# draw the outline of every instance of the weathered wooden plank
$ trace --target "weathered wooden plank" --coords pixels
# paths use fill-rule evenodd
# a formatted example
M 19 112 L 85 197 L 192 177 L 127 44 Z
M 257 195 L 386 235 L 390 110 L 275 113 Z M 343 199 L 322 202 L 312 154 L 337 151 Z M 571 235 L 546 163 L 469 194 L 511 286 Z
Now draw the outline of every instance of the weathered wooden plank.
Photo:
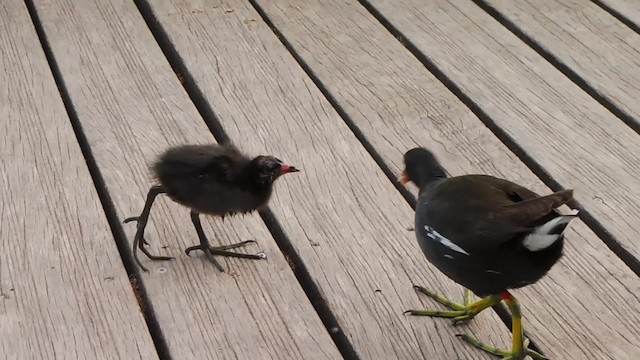
M 343 108 L 389 167 L 397 173 L 401 172 L 403 152 L 417 145 L 424 145 L 435 151 L 453 175 L 468 173 L 488 173 L 507 178 L 530 187 L 541 193 L 552 192 L 492 134 L 490 130 L 389 33 L 365 8 L 347 1 L 335 0 L 257 0 L 265 13 Z M 636 292 L 640 287 L 640 280 L 582 223 L 575 222 L 567 239 L 568 247 L 566 256 L 540 284 L 518 291 L 526 310 L 527 330 L 546 353 L 554 358 L 633 358 L 633 354 L 640 354 L 640 347 L 637 342 L 640 332 L 628 332 L 640 318 L 631 319 L 627 314 L 627 308 L 610 308 L 611 298 L 631 299 L 630 307 L 640 309 Z M 588 304 L 596 311 L 588 312 L 582 304 Z
M 640 3 L 635 0 L 598 0 L 598 2 L 604 5 L 617 12 L 625 18 L 630 20 L 634 24 L 640 28 Z
M 390 3 L 380 0 L 371 0 L 372 4 L 474 102 L 512 139 L 556 181 L 564 187 L 577 189 L 576 199 L 615 239 L 636 256 L 640 256 L 640 244 L 637 240 L 637 225 L 640 220 L 640 165 L 636 154 L 640 154 L 640 136 L 589 96 L 510 32 L 469 0 L 456 0 L 429 2 L 406 0 Z
M 523 32 L 556 58 L 570 68 L 601 95 L 629 116 L 631 121 L 640 128 L 640 104 L 637 100 L 637 95 L 640 91 L 640 35 L 592 2 L 587 0 L 541 0 L 534 3 L 523 0 L 483 0 L 517 26 Z
M 453 334 L 462 331 L 485 334 L 489 340 L 502 345 L 509 344 L 509 333 L 492 312 L 485 313 L 468 327 L 455 328 L 446 324 L 402 316 L 403 310 L 424 306 L 433 306 L 432 302 L 416 295 L 411 286 L 414 282 L 438 288 L 452 296 L 461 296 L 461 289 L 427 264 L 415 241 L 413 233 L 404 229 L 413 222 L 413 212 L 342 120 L 246 0 L 209 2 L 151 1 L 152 9 L 209 103 L 232 139 L 251 151 L 265 149 L 280 154 L 304 170 L 300 175 L 282 182 L 271 204 L 274 213 L 305 263 L 311 276 L 337 319 L 340 329 L 350 341 L 361 359 L 450 359 L 454 358 L 485 359 L 491 358 L 456 339 Z
M 86 164 L 26 7 L 23 2 L 9 1 L 0 3 L 0 155 L 0 323 L 0 359 L 121 359 L 125 358 L 157 359 L 158 355 L 137 302 Z
M 122 219 L 140 212 L 149 184 L 147 164 L 169 145 L 212 142 L 213 138 L 173 72 L 133 2 L 125 1 L 36 1 L 36 6 L 60 69 L 97 163 L 108 187 L 118 215 Z M 339 359 L 340 355 L 265 225 L 256 215 L 226 220 L 204 220 L 205 231 L 213 241 L 223 244 L 254 238 L 269 257 L 268 261 L 219 259 L 228 272 L 220 273 L 201 256 L 187 257 L 182 250 L 198 241 L 187 210 L 161 197 L 152 212 L 146 237 L 152 244 L 152 252 L 175 255 L 177 260 L 164 263 L 146 262 L 152 272 L 142 277 L 172 357 L 178 359 L 280 359 L 284 356 L 299 359 Z M 125 225 L 126 233 L 132 240 L 136 225 Z

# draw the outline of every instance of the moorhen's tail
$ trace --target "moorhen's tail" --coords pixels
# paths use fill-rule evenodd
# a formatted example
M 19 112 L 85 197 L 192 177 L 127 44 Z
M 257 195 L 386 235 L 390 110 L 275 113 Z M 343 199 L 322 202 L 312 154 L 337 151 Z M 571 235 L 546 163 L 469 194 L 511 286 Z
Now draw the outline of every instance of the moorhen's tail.
M 518 202 L 505 206 L 503 215 L 507 217 L 509 222 L 517 226 L 533 228 L 531 232 L 524 238 L 522 243 L 525 248 L 531 251 L 539 251 L 547 248 L 563 237 L 561 236 L 571 220 L 577 217 L 578 210 L 574 209 L 567 215 L 562 215 L 554 210 L 571 200 L 573 195 L 573 190 L 564 190 L 549 195 Z
M 572 220 L 578 216 L 578 209 L 573 209 L 568 215 L 560 215 L 558 214 L 542 225 L 535 228 L 533 232 L 526 236 L 522 243 L 524 247 L 531 251 L 538 251 L 546 249 L 549 247 L 562 237 L 564 232 L 571 220 Z

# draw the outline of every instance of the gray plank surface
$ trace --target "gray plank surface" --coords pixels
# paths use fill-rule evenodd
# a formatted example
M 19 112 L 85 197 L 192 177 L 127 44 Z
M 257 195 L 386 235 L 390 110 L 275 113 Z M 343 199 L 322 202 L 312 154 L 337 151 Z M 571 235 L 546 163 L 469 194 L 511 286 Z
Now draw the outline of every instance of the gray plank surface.
M 637 155 L 640 151 L 640 136 L 588 95 L 519 39 L 469 0 L 455 0 L 432 2 L 371 0 L 372 4 L 478 106 L 551 177 L 564 187 L 576 189 L 576 200 L 625 248 L 636 256 L 640 256 L 640 244 L 637 240 L 637 224 L 640 220 L 640 165 Z
M 23 2 L 5 1 L 0 6 L 0 128 L 0 359 L 159 359 L 123 265 L 98 196 L 29 14 Z
M 616 11 L 626 18 L 633 22 L 636 26 L 640 27 L 640 3 L 636 0 L 597 0 L 601 3 Z
M 265 13 L 350 117 L 389 167 L 397 174 L 402 170 L 402 156 L 405 150 L 415 146 L 424 146 L 435 151 L 451 174 L 486 173 L 506 178 L 529 187 L 543 195 L 552 192 L 487 129 L 481 121 L 451 93 L 363 7 L 350 1 L 332 0 L 257 0 Z M 640 353 L 640 331 L 629 331 L 640 318 L 629 319 L 628 307 L 611 307 L 612 298 L 629 299 L 629 308 L 640 309 L 637 292 L 640 288 L 640 280 L 601 241 L 583 222 L 572 222 L 568 236 L 566 256 L 539 284 L 515 291 L 525 310 L 525 328 L 545 353 L 555 359 L 587 358 L 596 359 L 632 359 Z
M 213 243 L 224 244 L 255 238 L 259 246 L 250 246 L 247 251 L 265 250 L 269 257 L 268 261 L 252 261 L 220 258 L 226 273 L 220 273 L 200 254 L 187 257 L 182 249 L 199 242 L 189 218 L 189 211 L 161 196 L 152 212 L 146 235 L 153 253 L 176 255 L 176 261 L 155 263 L 144 260 L 151 272 L 141 276 L 173 359 L 281 359 L 285 357 L 299 359 L 340 359 L 340 355 L 272 237 L 257 215 L 228 219 L 223 222 L 218 219 L 203 219 L 204 229 Z M 169 145 L 213 142 L 213 138 L 173 72 L 133 2 L 124 0 L 108 1 L 36 1 L 36 6 L 68 90 L 120 219 L 140 213 L 150 183 L 147 164 Z M 126 224 L 124 229 L 131 241 L 135 231 L 135 224 Z M 281 202 L 288 203 L 286 189 L 279 185 L 275 193 L 284 193 Z
M 446 324 L 402 316 L 403 310 L 435 305 L 415 293 L 410 285 L 417 283 L 441 289 L 448 295 L 460 298 L 463 290 L 428 265 L 418 248 L 413 233 L 404 229 L 413 222 L 413 212 L 343 121 L 247 1 L 231 1 L 206 2 L 151 1 L 152 10 L 228 134 L 234 141 L 250 151 L 265 150 L 280 154 L 304 170 L 300 175 L 282 182 L 272 202 L 272 210 L 303 260 L 312 278 L 338 320 L 339 328 L 353 345 L 360 359 L 488 359 L 492 358 L 457 340 L 454 335 L 459 332 L 482 334 L 487 340 L 502 346 L 510 343 L 509 331 L 491 312 L 482 313 L 471 325 L 455 328 Z
M 633 123 L 640 129 L 640 104 L 637 100 L 640 93 L 640 35 L 625 25 L 601 8 L 589 0 L 541 0 L 534 2 L 523 0 L 483 0 L 499 12 L 547 51 L 581 77 L 586 83 L 614 105 L 633 119 Z

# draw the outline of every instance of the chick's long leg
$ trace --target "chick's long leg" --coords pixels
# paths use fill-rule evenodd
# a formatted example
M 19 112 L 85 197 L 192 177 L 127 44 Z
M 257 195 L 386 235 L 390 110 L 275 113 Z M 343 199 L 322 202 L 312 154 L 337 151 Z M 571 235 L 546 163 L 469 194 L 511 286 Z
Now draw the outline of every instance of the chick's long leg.
M 474 346 L 482 350 L 497 356 L 504 360 L 523 360 L 527 355 L 536 360 L 548 360 L 548 358 L 541 354 L 528 348 L 529 344 L 529 340 L 525 338 L 522 325 L 522 318 L 520 306 L 518 302 L 508 291 L 504 291 L 500 295 L 509 308 L 512 314 L 512 350 L 507 350 L 499 349 L 485 344 L 478 340 L 466 334 L 457 334 L 457 336 Z
M 144 246 L 149 244 L 144 238 L 144 233 L 153 203 L 157 195 L 166 193 L 166 190 L 160 186 L 152 186 L 148 192 L 146 201 L 142 212 L 140 216 L 127 218 L 122 222 L 127 223 L 131 221 L 137 221 L 137 230 L 134 239 L 132 249 L 134 259 L 143 271 L 148 272 L 148 271 L 142 264 L 138 256 L 137 250 L 140 249 L 150 260 L 170 260 L 174 259 L 173 257 L 152 255 Z
M 233 244 L 214 247 L 210 245 L 209 241 L 203 230 L 200 219 L 200 214 L 197 212 L 192 210 L 190 214 L 191 218 L 199 238 L 200 244 L 186 248 L 185 252 L 188 256 L 192 250 L 202 250 L 207 258 L 210 260 L 219 271 L 224 272 L 224 270 L 218 261 L 214 257 L 213 255 L 250 259 L 266 259 L 266 255 L 264 253 L 254 254 L 246 254 L 227 251 L 228 250 L 244 246 L 251 243 L 256 243 L 252 240 L 248 240 Z
M 470 290 L 465 289 L 465 304 L 460 304 L 452 301 L 441 295 L 420 286 L 414 285 L 414 289 L 430 297 L 451 310 L 446 311 L 436 310 L 408 310 L 404 313 L 416 316 L 425 316 L 451 318 L 454 325 L 463 321 L 468 321 L 472 319 L 483 310 L 500 302 L 501 298 L 496 295 L 491 295 L 479 300 L 480 301 L 472 302 L 472 294 Z

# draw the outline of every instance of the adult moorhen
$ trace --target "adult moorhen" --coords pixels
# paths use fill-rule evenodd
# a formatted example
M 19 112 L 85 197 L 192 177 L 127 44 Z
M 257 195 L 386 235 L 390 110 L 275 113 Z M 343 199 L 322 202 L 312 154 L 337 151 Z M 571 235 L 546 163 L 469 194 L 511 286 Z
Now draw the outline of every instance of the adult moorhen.
M 272 156 L 258 156 L 252 159 L 245 156 L 231 142 L 220 145 L 186 145 L 170 148 L 160 156 L 150 169 L 160 185 L 152 186 L 148 193 L 144 208 L 140 216 L 127 218 L 123 222 L 138 221 L 138 226 L 133 243 L 134 258 L 143 271 L 149 271 L 142 265 L 137 253 L 138 248 L 152 260 L 170 260 L 174 257 L 151 255 L 144 245 L 148 245 L 144 238 L 144 232 L 153 202 L 157 195 L 165 193 L 174 201 L 191 209 L 191 218 L 199 238 L 201 244 L 184 249 L 188 256 L 192 250 L 202 250 L 208 258 L 220 271 L 224 271 L 213 255 L 253 259 L 266 259 L 266 254 L 245 254 L 227 251 L 256 241 L 248 240 L 235 244 L 212 247 L 202 228 L 199 215 L 205 214 L 223 217 L 240 213 L 248 213 L 265 206 L 271 197 L 274 181 L 282 175 L 300 171 Z
M 483 310 L 504 300 L 512 313 L 512 350 L 503 350 L 487 345 L 467 335 L 458 335 L 471 344 L 506 360 L 519 360 L 528 355 L 536 359 L 547 359 L 542 355 L 528 348 L 529 341 L 523 335 L 520 305 L 508 290 L 532 284 L 541 279 L 562 256 L 564 232 L 569 222 L 577 216 L 577 209 L 564 216 L 555 209 L 572 199 L 573 190 L 565 190 L 541 197 L 528 189 L 506 180 L 486 175 L 466 175 L 448 178 L 443 168 L 431 152 L 423 148 L 414 148 L 404 154 L 405 168 L 400 178 L 401 183 L 413 182 L 420 188 L 415 213 L 415 231 L 418 242 L 427 259 L 447 276 L 467 289 L 464 305 L 453 302 L 443 296 L 419 286 L 413 287 L 447 307 L 452 311 L 408 310 L 405 314 L 452 318 L 454 323 L 471 319 Z M 473 304 L 470 291 L 483 298 Z

